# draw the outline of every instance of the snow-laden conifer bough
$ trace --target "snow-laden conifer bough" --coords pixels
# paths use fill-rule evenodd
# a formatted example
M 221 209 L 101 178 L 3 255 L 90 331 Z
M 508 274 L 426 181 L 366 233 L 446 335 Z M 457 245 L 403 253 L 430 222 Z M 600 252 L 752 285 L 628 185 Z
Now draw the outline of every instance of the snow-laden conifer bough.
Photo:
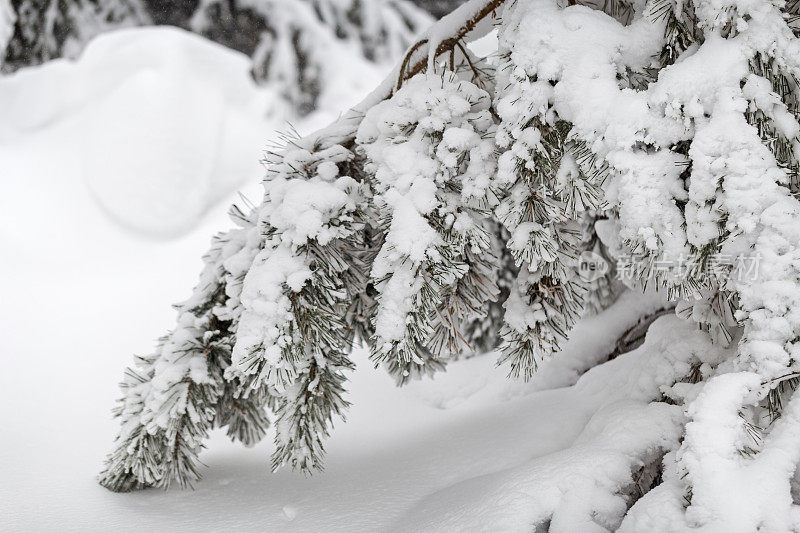
M 273 468 L 287 464 L 305 471 L 322 467 L 323 439 L 348 406 L 343 396 L 353 343 L 365 341 L 375 363 L 384 366 L 400 383 L 441 370 L 460 354 L 496 347 L 512 375 L 527 378 L 558 353 L 580 315 L 607 306 L 621 289 L 612 271 L 588 283 L 578 274 L 580 254 L 591 251 L 613 264 L 630 291 L 655 284 L 667 290 L 686 326 L 678 328 L 675 317 L 655 321 L 643 348 L 603 365 L 607 378 L 629 388 L 645 406 L 616 414 L 622 422 L 601 448 L 615 459 L 565 467 L 565 479 L 581 478 L 529 502 L 535 525 L 566 531 L 576 523 L 626 531 L 669 531 L 700 527 L 715 531 L 800 531 L 800 396 L 794 394 L 800 370 L 800 244 L 798 84 L 800 77 L 800 2 L 775 0 L 593 0 L 472 0 L 432 27 L 379 89 L 330 127 L 292 143 L 270 159 L 263 203 L 248 213 L 233 209 L 236 228 L 215 237 L 194 295 L 180 306 L 179 322 L 153 355 L 139 359 L 123 382 L 122 429 L 100 481 L 112 491 L 187 483 L 198 477 L 197 455 L 211 427 L 220 426 L 248 446 L 264 436 L 272 412 L 276 431 Z M 464 44 L 497 26 L 500 51 L 494 63 L 472 57 Z

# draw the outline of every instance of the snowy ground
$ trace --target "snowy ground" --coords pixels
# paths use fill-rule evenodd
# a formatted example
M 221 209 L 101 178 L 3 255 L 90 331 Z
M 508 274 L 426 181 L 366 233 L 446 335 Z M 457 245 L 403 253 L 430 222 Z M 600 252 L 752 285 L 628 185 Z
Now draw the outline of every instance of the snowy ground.
M 205 477 L 194 489 L 112 494 L 94 480 L 118 426 L 109 413 L 118 394 L 117 384 L 133 353 L 148 353 L 175 318 L 169 304 L 187 297 L 200 268 L 200 258 L 212 233 L 229 225 L 224 215 L 237 187 L 257 201 L 260 151 L 288 117 L 270 92 L 249 85 L 244 57 L 173 30 L 133 30 L 95 44 L 77 65 L 60 61 L 0 81 L 0 244 L 3 248 L 0 353 L 4 367 L 0 380 L 0 531 L 268 531 L 525 530 L 532 502 L 552 481 L 546 476 L 575 449 L 603 438 L 603 407 L 617 401 L 647 403 L 646 395 L 594 371 L 572 387 L 587 363 L 608 353 L 618 335 L 661 302 L 626 295 L 602 316 L 582 321 L 558 363 L 546 368 L 532 385 L 507 380 L 490 355 L 455 363 L 440 377 L 399 389 L 359 353 L 350 388 L 348 423 L 338 423 L 330 440 L 325 472 L 308 478 L 288 471 L 269 473 L 270 438 L 247 450 L 215 434 L 204 455 Z M 296 125 L 306 132 L 336 115 L 331 107 Z M 381 75 L 362 65 L 361 86 L 349 89 L 355 98 Z M 667 319 L 666 328 L 681 329 Z

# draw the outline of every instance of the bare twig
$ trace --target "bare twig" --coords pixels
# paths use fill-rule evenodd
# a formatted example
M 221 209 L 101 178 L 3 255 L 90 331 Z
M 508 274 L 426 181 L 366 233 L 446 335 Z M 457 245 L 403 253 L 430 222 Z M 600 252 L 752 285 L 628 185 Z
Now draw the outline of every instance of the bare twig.
M 477 24 L 487 17 L 494 14 L 499 7 L 507 0 L 490 0 L 459 28 L 456 34 L 439 42 L 433 56 L 434 58 L 446 52 L 452 53 L 457 46 L 464 52 L 464 48 L 459 42 L 477 26 Z M 427 38 L 419 41 L 410 47 L 403 60 L 399 73 L 395 90 L 399 89 L 404 81 L 423 71 L 426 67 L 428 63 L 428 57 L 421 58 L 412 64 L 411 61 L 412 56 L 422 47 L 430 43 Z
M 768 380 L 762 381 L 761 385 L 770 385 L 779 383 L 788 380 L 800 377 L 800 371 L 794 371 L 796 372 L 791 372 Z

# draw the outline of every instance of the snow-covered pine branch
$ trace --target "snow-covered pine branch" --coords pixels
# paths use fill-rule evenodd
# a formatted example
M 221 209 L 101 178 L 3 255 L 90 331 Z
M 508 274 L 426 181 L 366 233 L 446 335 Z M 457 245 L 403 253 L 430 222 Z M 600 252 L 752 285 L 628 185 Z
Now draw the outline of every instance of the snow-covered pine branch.
M 267 177 L 264 203 L 249 215 L 236 216 L 246 227 L 218 236 L 206 259 L 208 265 L 190 302 L 182 305 L 178 328 L 166 338 L 158 352 L 141 360 L 142 369 L 130 370 L 123 385 L 122 430 L 100 481 L 111 490 L 127 490 L 148 486 L 167 486 L 175 480 L 184 486 L 199 476 L 195 466 L 201 443 L 214 424 L 241 423 L 228 432 L 233 437 L 248 436 L 247 445 L 262 437 L 268 421 L 252 407 L 268 405 L 276 415 L 276 451 L 272 459 L 275 468 L 287 463 L 304 470 L 322 467 L 323 441 L 335 415 L 341 416 L 348 403 L 342 398 L 344 374 L 352 365 L 347 356 L 356 335 L 369 342 L 375 334 L 375 287 L 367 282 L 376 254 L 371 250 L 386 239 L 372 204 L 373 177 L 367 177 L 361 149 L 355 151 L 352 113 L 328 130 L 290 144 L 285 153 L 273 154 Z M 484 165 L 476 160 L 469 169 L 464 159 L 471 147 L 482 158 L 492 142 L 477 132 L 493 123 L 487 112 L 489 95 L 475 86 L 476 112 L 465 99 L 456 124 L 478 124 L 478 131 L 452 129 L 450 135 L 461 142 L 442 146 L 440 153 L 457 179 L 451 185 L 467 186 L 466 197 L 486 195 L 487 183 L 474 183 Z M 187 353 L 196 358 L 207 351 L 204 343 L 212 339 L 228 352 L 206 371 L 192 373 Z M 209 399 L 196 405 L 186 400 L 201 385 L 208 385 Z M 438 326 L 441 335 L 455 343 L 458 332 Z M 395 367 L 398 379 L 405 381 L 408 361 Z M 214 416 L 232 405 L 243 406 L 240 413 Z M 189 443 L 176 447 L 176 435 L 183 435 Z M 246 414 L 251 414 L 254 431 L 248 432 Z M 489 247 L 487 235 L 476 252 Z M 469 291 L 493 290 L 476 288 L 474 283 L 466 285 Z M 455 294 L 451 298 L 455 305 L 463 297 Z M 476 235 L 484 235 L 483 228 L 475 228 Z M 205 417 L 197 418 L 201 406 Z
M 173 481 L 185 486 L 198 477 L 198 454 L 212 427 L 227 427 L 229 436 L 249 446 L 262 438 L 269 424 L 264 407 L 272 401 L 265 387 L 243 398 L 239 397 L 240 382 L 224 378 L 224 373 L 231 363 L 231 348 L 240 312 L 242 279 L 254 256 L 258 242 L 258 233 L 253 219 L 234 209 L 232 214 L 239 227 L 214 237 L 212 247 L 204 259 L 206 265 L 192 297 L 178 306 L 179 314 L 177 327 L 161 339 L 158 350 L 150 356 L 136 358 L 136 366 L 127 370 L 121 387 L 125 394 L 115 412 L 122 422 L 122 428 L 100 480 L 103 485 L 115 491 L 125 491 L 150 486 L 168 487 Z
M 273 466 L 277 468 L 287 462 L 304 470 L 321 466 L 323 451 L 321 441 L 335 415 L 342 415 L 347 403 L 343 398 L 344 371 L 353 367 L 347 356 L 352 347 L 355 330 L 348 322 L 347 304 L 366 290 L 366 278 L 358 253 L 363 247 L 364 211 L 368 190 L 346 173 L 354 154 L 338 144 L 324 149 L 294 147 L 279 155 L 271 167 L 265 200 L 258 212 L 261 243 L 243 282 L 241 307 L 231 365 L 225 376 L 243 382 L 237 394 L 245 398 L 267 386 L 275 400 L 277 450 L 273 457 Z
M 558 361 L 559 348 L 587 306 L 601 307 L 614 298 L 614 287 L 583 279 L 577 259 L 587 251 L 614 262 L 618 277 L 633 290 L 654 285 L 666 289 L 681 315 L 655 320 L 642 350 L 616 358 L 593 371 L 583 388 L 629 389 L 626 407 L 603 406 L 606 423 L 586 427 L 581 443 L 602 442 L 603 453 L 585 463 L 565 465 L 564 475 L 586 483 L 562 483 L 530 504 L 533 525 L 568 531 L 587 524 L 625 531 L 690 529 L 791 531 L 800 528 L 798 498 L 800 422 L 796 389 L 800 368 L 800 204 L 798 200 L 800 44 L 796 2 L 738 0 L 563 2 L 559 0 L 471 1 L 424 34 L 382 86 L 334 125 L 292 144 L 271 162 L 264 201 L 252 215 L 247 245 L 212 270 L 225 286 L 223 300 L 203 282 L 175 331 L 124 390 L 123 432 L 106 470 L 125 483 L 106 483 L 116 489 L 186 480 L 192 470 L 173 460 L 176 434 L 185 435 L 178 450 L 195 450 L 213 420 L 214 400 L 167 404 L 170 386 L 193 392 L 192 382 L 215 391 L 233 382 L 233 396 L 267 403 L 278 419 L 275 467 L 285 463 L 305 469 L 318 466 L 333 416 L 342 414 L 349 351 L 358 336 L 400 382 L 440 369 L 447 360 L 471 349 L 469 340 L 502 330 L 501 360 L 510 363 L 511 374 L 527 376 Z M 176 342 L 199 338 L 195 359 L 217 338 L 233 353 L 223 374 L 200 371 L 176 355 Z M 495 20 L 498 24 L 497 68 L 481 69 L 463 43 Z M 501 319 L 494 300 L 507 295 Z M 202 368 L 222 367 L 211 356 Z M 224 331 L 210 317 L 227 322 Z
M 365 167 L 374 196 L 377 224 L 383 234 L 383 243 L 372 265 L 371 282 L 378 292 L 373 353 L 376 362 L 385 363 L 400 382 L 441 368 L 440 355 L 458 353 L 464 345 L 462 321 L 481 312 L 485 303 L 495 299 L 497 290 L 493 280 L 496 260 L 491 249 L 492 241 L 485 225 L 490 210 L 497 202 L 492 180 L 495 170 L 493 134 L 494 122 L 489 111 L 490 95 L 449 70 L 440 75 L 413 77 L 389 99 L 370 109 L 361 124 L 355 141 L 367 160 Z

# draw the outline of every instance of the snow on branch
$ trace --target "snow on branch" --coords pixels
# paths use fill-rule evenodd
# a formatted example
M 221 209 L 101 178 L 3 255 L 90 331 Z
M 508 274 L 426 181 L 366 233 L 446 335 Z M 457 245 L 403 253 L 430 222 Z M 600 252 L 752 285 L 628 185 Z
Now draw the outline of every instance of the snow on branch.
M 526 526 L 576 528 L 578 524 L 631 531 L 668 530 L 673 524 L 719 530 L 796 529 L 800 430 L 797 387 L 800 370 L 800 91 L 797 86 L 800 40 L 790 24 L 796 5 L 746 0 L 563 2 L 555 0 L 517 0 L 503 7 L 498 33 L 498 65 L 483 88 L 469 79 L 474 72 L 461 41 L 487 30 L 503 1 L 473 0 L 427 31 L 379 88 L 332 126 L 291 144 L 268 165 L 264 201 L 253 213 L 240 251 L 219 250 L 209 259 L 213 282 L 197 289 L 197 302 L 155 355 L 145 359 L 124 390 L 123 431 L 106 470 L 112 489 L 164 483 L 165 476 L 183 481 L 194 472 L 195 456 L 228 380 L 236 384 L 233 397 L 266 400 L 277 417 L 274 468 L 287 463 L 304 470 L 321 467 L 324 438 L 347 407 L 344 394 L 350 352 L 357 338 L 369 345 L 373 361 L 386 367 L 399 384 L 433 372 L 469 350 L 470 331 L 500 331 L 499 360 L 527 380 L 559 354 L 588 307 L 609 305 L 618 281 L 634 292 L 654 286 L 664 290 L 679 316 L 653 321 L 644 344 L 589 371 L 574 390 L 603 404 L 580 438 L 587 455 L 577 464 L 542 461 L 580 484 L 554 480 L 544 499 L 527 492 L 518 510 Z M 203 354 L 218 339 L 225 346 L 209 372 Z M 434 71 L 440 56 L 450 52 L 452 68 Z M 536 486 L 536 464 L 519 474 Z M 626 408 L 605 408 L 622 399 L 633 403 Z M 456 50 L 465 55 L 468 64 L 455 65 Z M 607 279 L 611 261 L 619 280 Z

